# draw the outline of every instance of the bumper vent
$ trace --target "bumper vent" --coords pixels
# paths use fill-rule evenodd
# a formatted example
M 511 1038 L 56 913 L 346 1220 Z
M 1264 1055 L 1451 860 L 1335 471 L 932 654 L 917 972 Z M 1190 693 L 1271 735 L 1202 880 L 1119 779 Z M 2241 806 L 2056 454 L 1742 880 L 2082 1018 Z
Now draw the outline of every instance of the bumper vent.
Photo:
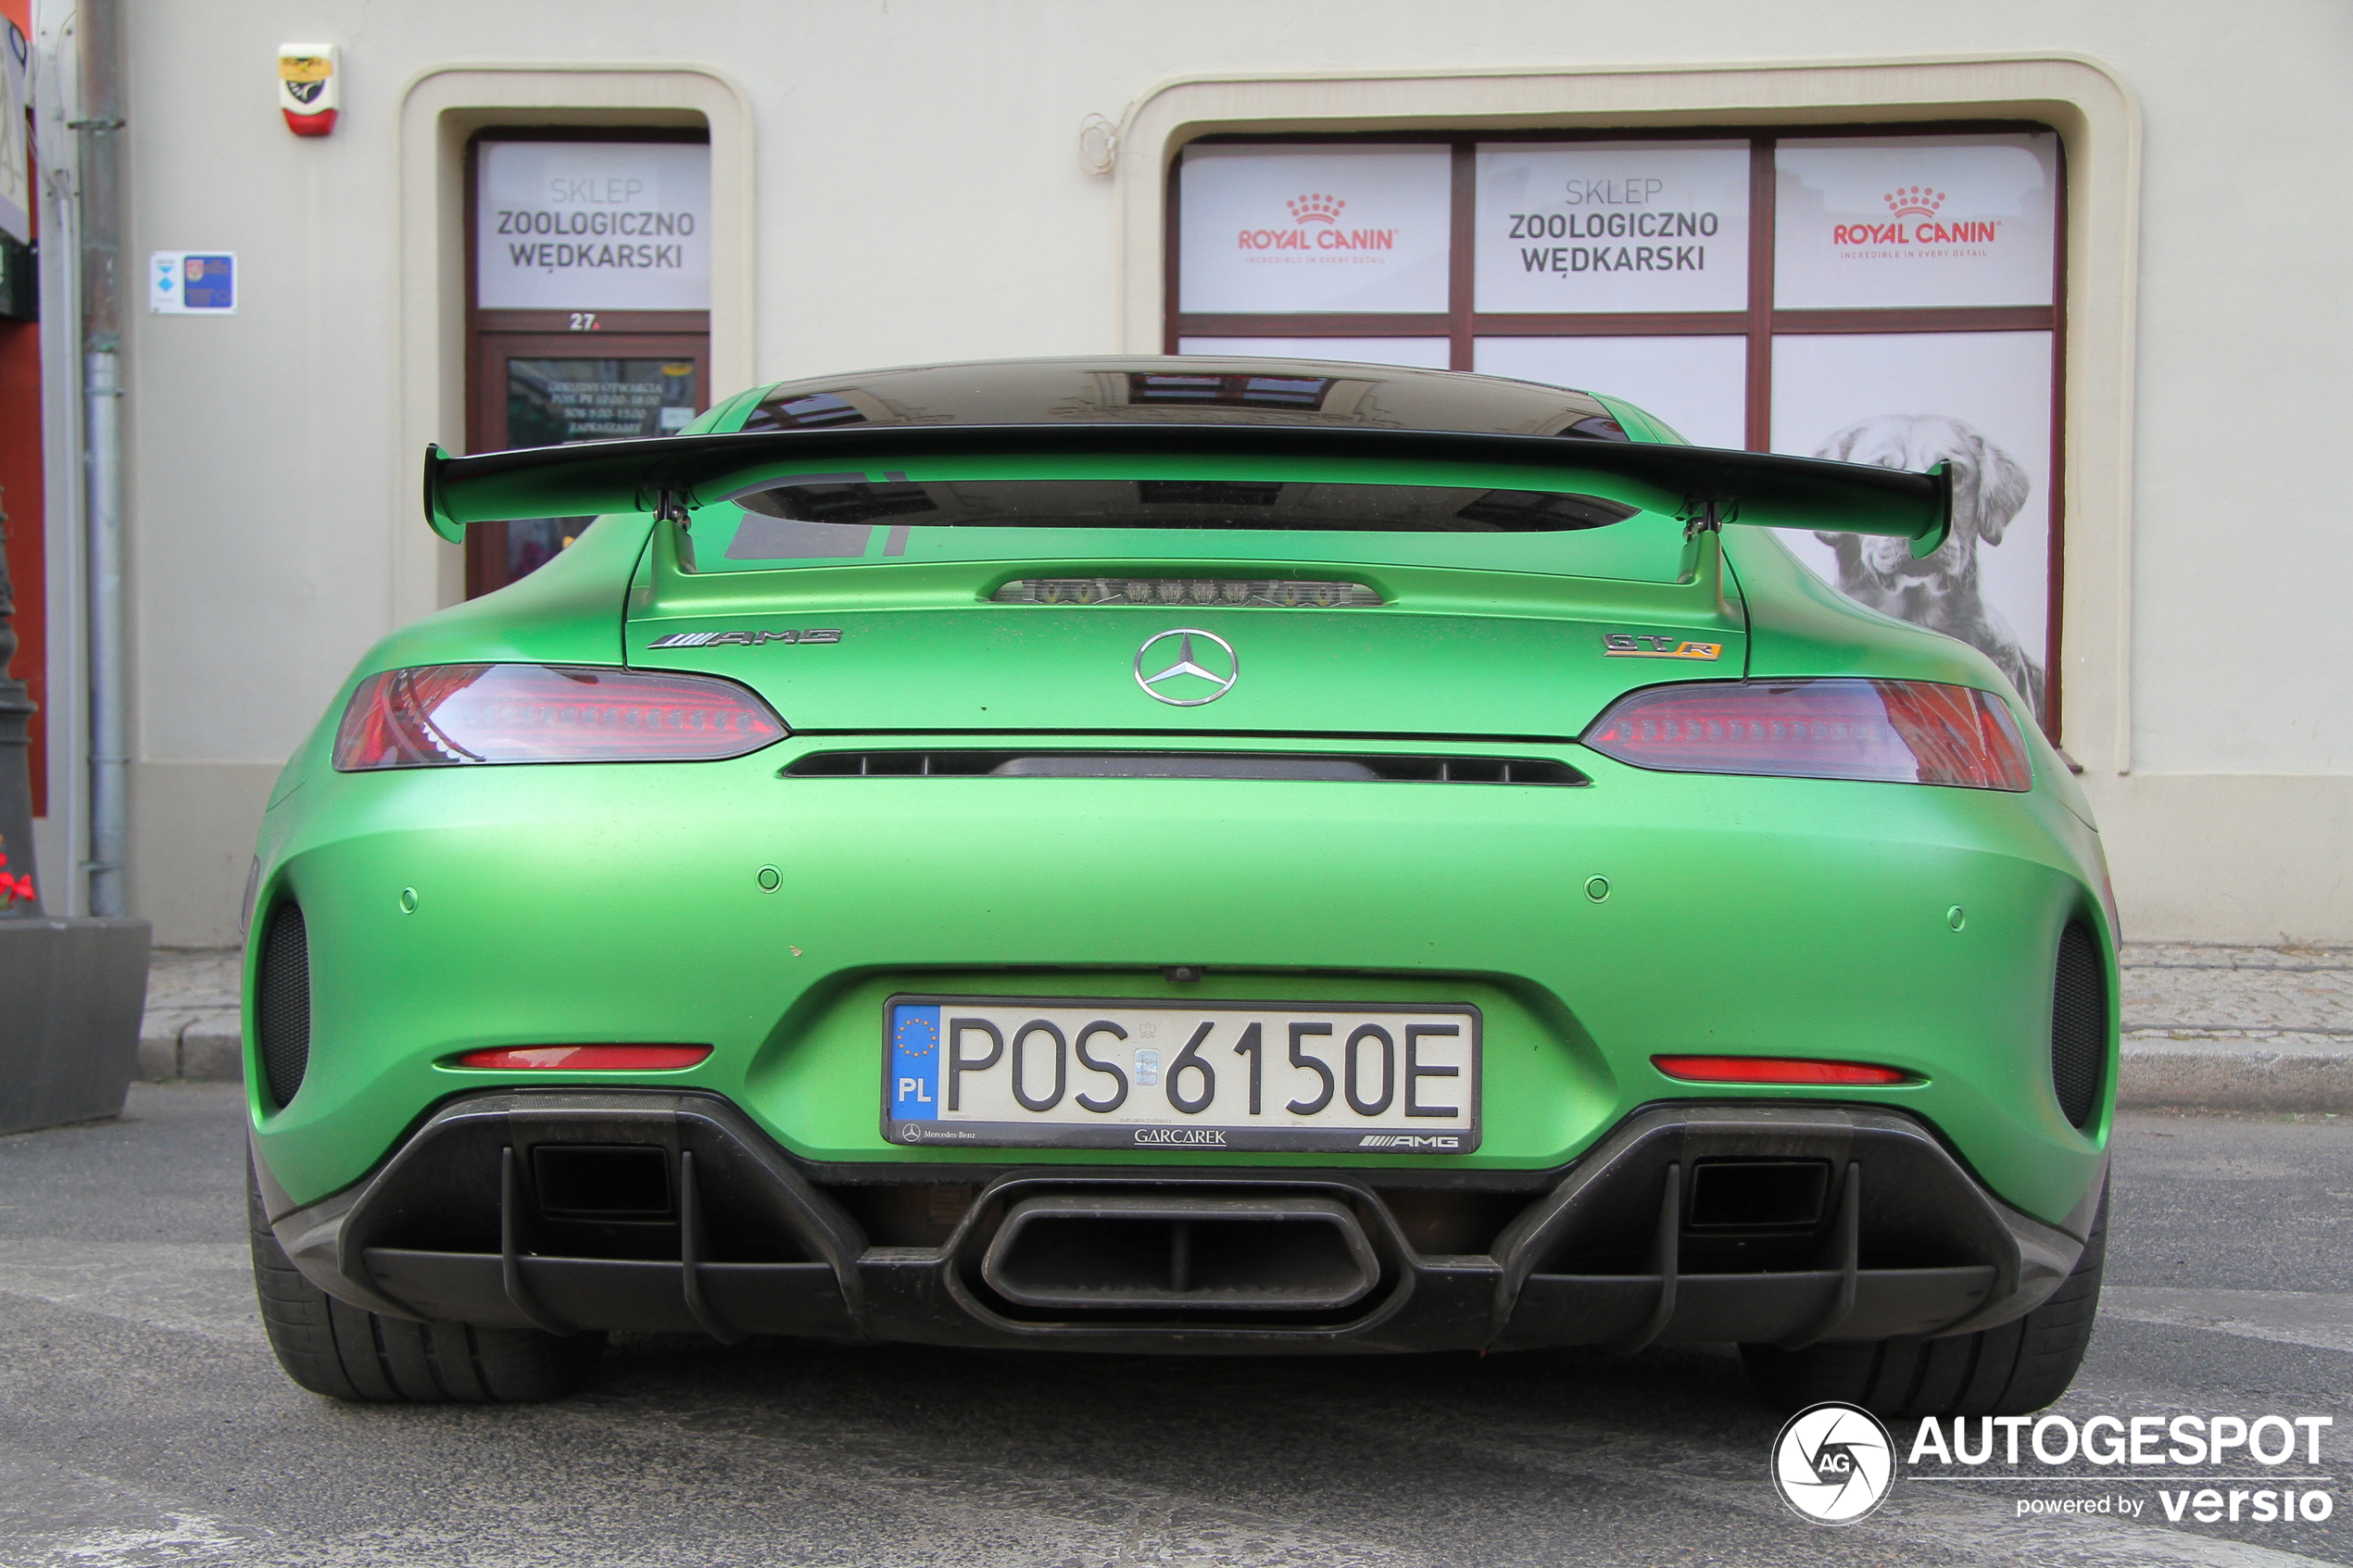
M 256 988 L 256 1038 L 267 1088 L 273 1103 L 283 1109 L 296 1097 L 307 1071 L 310 1039 L 311 1007 L 305 919 L 298 905 L 289 902 L 279 905 L 271 914 L 264 936 Z
M 1336 753 L 1094 751 L 1087 752 L 959 750 L 819 751 L 801 757 L 782 771 L 786 777 L 1018 777 L 1282 780 L 1340 782 L 1409 782 L 1571 786 L 1590 784 L 1591 779 L 1574 768 L 1547 759 Z
M 2108 1028 L 2108 1000 L 2105 972 L 2097 941 L 2087 925 L 2080 921 L 2070 923 L 2062 933 L 2057 948 L 2052 1009 L 2051 1067 L 2053 1086 L 2058 1105 L 2070 1123 L 2081 1129 L 2091 1121 L 2098 1103 Z

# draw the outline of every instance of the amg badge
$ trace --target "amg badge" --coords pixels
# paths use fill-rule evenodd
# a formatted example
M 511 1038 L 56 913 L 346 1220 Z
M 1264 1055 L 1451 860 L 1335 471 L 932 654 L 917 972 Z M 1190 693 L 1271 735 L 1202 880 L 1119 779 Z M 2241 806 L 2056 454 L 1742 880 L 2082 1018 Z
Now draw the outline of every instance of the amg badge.
M 648 645 L 649 649 L 731 645 L 755 646 L 769 643 L 826 644 L 838 642 L 842 636 L 838 628 L 798 631 L 734 631 L 712 633 L 675 633 L 663 635 Z

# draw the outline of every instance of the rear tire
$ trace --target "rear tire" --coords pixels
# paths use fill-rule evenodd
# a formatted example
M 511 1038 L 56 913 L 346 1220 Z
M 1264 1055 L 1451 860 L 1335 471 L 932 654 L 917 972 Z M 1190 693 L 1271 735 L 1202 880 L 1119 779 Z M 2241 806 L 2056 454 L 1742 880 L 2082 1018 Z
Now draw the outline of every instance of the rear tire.
M 530 1402 L 560 1398 L 582 1388 L 593 1374 L 607 1338 L 601 1331 L 560 1338 L 534 1329 L 489 1328 L 446 1322 L 413 1322 L 368 1311 L 334 1298 L 309 1282 L 289 1261 L 266 1220 L 256 1179 L 248 1164 L 248 1215 L 253 1269 L 259 1308 L 271 1348 L 285 1374 L 303 1389 L 330 1398 L 355 1402 Z
M 2108 1194 L 2104 1188 L 2091 1234 L 2074 1271 L 2044 1303 L 2020 1319 L 1975 1333 L 1942 1337 L 1818 1345 L 1793 1353 L 1768 1344 L 1743 1344 L 1741 1356 L 1754 1389 L 1768 1403 L 1791 1411 L 1831 1400 L 1857 1405 L 1885 1418 L 2019 1415 L 2043 1410 L 2064 1394 L 2080 1367 L 2094 1327 L 2104 1264 Z

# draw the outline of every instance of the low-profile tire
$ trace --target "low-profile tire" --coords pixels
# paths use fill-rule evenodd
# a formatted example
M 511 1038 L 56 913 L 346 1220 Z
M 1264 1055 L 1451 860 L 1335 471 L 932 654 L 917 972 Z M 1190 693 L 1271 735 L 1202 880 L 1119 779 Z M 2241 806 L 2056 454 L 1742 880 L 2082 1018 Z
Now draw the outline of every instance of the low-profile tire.
M 271 1348 L 283 1371 L 298 1386 L 315 1394 L 355 1402 L 529 1402 L 561 1398 L 583 1387 L 594 1372 L 607 1338 L 601 1331 L 562 1337 L 530 1329 L 480 1327 L 447 1322 L 416 1322 L 374 1313 L 336 1299 L 309 1282 L 290 1261 L 267 1222 L 254 1174 L 248 1166 L 248 1211 L 252 1262 L 259 1308 Z
M 1900 1338 L 1876 1342 L 1828 1343 L 1792 1352 L 1768 1344 L 1743 1344 L 1740 1351 L 1753 1387 L 1769 1403 L 1791 1411 L 1830 1399 L 1857 1405 L 1885 1418 L 2019 1415 L 2042 1410 L 2063 1395 L 2079 1369 L 2094 1328 L 2104 1263 L 2108 1194 L 2104 1188 L 2090 1236 L 2074 1270 L 2048 1299 L 2021 1318 L 1979 1332 L 1936 1338 Z

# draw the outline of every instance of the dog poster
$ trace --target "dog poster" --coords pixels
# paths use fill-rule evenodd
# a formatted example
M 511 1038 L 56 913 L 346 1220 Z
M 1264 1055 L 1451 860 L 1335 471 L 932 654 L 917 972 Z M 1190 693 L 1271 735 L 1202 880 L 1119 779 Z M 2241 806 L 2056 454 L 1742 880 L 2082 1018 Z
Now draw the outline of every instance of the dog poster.
M 1906 540 L 1780 531 L 1784 540 L 1820 576 L 1859 603 L 1976 646 L 2004 671 L 2045 725 L 2051 567 L 2051 420 L 2052 335 L 2046 332 L 1959 332 L 1907 334 L 1784 334 L 1774 340 L 1772 448 L 1777 451 L 1919 471 L 1947 461 L 1955 478 L 1955 519 L 1950 539 L 1932 555 L 1915 560 Z

